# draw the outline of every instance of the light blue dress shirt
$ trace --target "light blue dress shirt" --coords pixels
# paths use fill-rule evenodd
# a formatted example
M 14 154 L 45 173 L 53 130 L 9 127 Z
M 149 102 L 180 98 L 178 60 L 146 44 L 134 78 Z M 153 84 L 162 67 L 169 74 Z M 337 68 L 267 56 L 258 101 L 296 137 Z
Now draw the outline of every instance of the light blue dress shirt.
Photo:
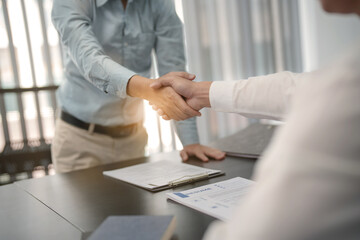
M 66 79 L 62 82 L 57 94 L 61 108 L 72 115 L 85 122 L 99 124 L 106 126 L 119 125 L 125 125 L 141 121 L 143 117 L 143 103 L 142 99 L 130 97 L 126 93 L 126 87 L 129 79 L 136 74 L 146 77 L 150 77 L 151 60 L 151 51 L 155 51 L 160 76 L 172 71 L 185 71 L 185 61 L 182 24 L 177 15 L 172 0 L 128 0 L 126 10 L 120 0 L 54 0 L 52 14 L 52 22 L 59 33 L 64 50 L 65 74 Z M 195 117 L 181 122 L 176 122 L 177 132 L 184 146 L 199 142 Z

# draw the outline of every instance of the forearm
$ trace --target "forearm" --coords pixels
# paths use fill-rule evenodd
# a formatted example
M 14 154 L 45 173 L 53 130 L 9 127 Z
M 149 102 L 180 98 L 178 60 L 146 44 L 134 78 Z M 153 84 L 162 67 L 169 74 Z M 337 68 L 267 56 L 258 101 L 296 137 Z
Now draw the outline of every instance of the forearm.
M 293 93 L 301 76 L 288 72 L 279 73 L 263 76 L 250 78 L 246 80 L 214 82 L 210 89 L 210 103 L 212 108 L 217 111 L 238 113 L 247 117 L 256 118 L 260 118 L 282 120 L 289 107 Z

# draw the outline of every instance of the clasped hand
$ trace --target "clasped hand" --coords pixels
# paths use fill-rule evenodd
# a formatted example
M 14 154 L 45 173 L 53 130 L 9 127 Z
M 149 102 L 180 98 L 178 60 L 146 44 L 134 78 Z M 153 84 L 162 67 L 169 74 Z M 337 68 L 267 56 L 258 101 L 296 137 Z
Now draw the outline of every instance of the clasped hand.
M 174 72 L 163 76 L 153 81 L 150 85 L 151 88 L 157 91 L 165 90 L 169 89 L 176 92 L 180 98 L 176 104 L 184 104 L 196 112 L 199 113 L 198 111 L 204 107 L 210 107 L 209 96 L 209 91 L 211 82 L 200 82 L 198 83 L 191 81 L 195 79 L 195 75 L 184 72 Z M 205 162 L 209 160 L 209 158 L 220 160 L 225 159 L 225 153 L 217 149 L 201 145 L 200 143 L 183 146 L 185 147 L 180 153 L 182 160 L 187 161 L 190 156 L 195 156 Z M 153 109 L 157 111 L 162 118 L 166 120 L 175 119 L 171 117 L 172 111 L 169 112 L 164 108 L 151 101 Z M 184 114 L 187 116 L 193 117 L 190 112 Z M 177 100 L 176 95 L 172 100 Z M 167 104 L 173 104 L 172 102 Z
M 135 75 L 129 80 L 127 88 L 127 92 L 129 96 L 142 98 L 147 100 L 151 103 L 155 105 L 165 113 L 167 119 L 173 119 L 178 121 L 187 119 L 196 116 L 201 116 L 201 113 L 197 110 L 189 106 L 185 101 L 182 96 L 177 93 L 173 88 L 169 86 L 165 86 L 165 83 L 172 82 L 191 82 L 190 80 L 194 79 L 196 76 L 183 72 L 172 72 L 167 74 L 166 74 L 157 79 L 150 79 L 137 75 Z M 154 83 L 164 83 L 164 87 L 156 87 L 157 84 Z M 155 84 L 153 88 L 149 87 L 151 84 Z
M 209 96 L 209 89 L 212 82 L 193 82 L 195 75 L 184 72 L 173 72 L 172 74 L 177 77 L 165 77 L 165 76 L 155 80 L 154 82 L 150 84 L 151 88 L 159 90 L 170 87 L 178 94 L 182 96 L 185 100 L 187 105 L 197 112 L 204 107 L 210 107 Z M 173 119 L 167 110 L 153 102 L 150 102 L 153 108 L 163 119 L 168 120 Z
M 167 74 L 166 74 L 159 78 L 154 80 L 150 85 L 155 93 L 149 98 L 149 103 L 153 106 L 164 119 L 168 120 L 172 119 L 177 120 L 184 120 L 196 116 L 201 116 L 201 114 L 197 109 L 190 105 L 188 101 L 185 102 L 184 98 L 187 99 L 189 97 L 185 91 L 180 90 L 184 86 L 180 85 L 177 87 L 180 89 L 176 89 L 170 84 L 166 83 L 190 83 L 195 77 L 194 75 L 183 72 L 172 72 Z

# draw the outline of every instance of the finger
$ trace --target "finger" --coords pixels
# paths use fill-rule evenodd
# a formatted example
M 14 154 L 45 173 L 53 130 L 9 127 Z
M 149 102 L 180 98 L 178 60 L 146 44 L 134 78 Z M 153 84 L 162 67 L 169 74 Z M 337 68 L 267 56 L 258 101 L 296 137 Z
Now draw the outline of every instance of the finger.
M 197 116 L 201 116 L 201 114 L 200 112 L 195 110 L 188 105 L 180 96 L 178 96 L 178 100 L 175 100 L 175 104 L 177 108 L 178 110 L 179 108 L 180 119 L 184 120 L 191 117 Z
M 196 116 L 201 116 L 200 112 L 193 109 L 186 103 L 184 99 L 171 88 L 167 87 L 168 88 L 164 88 L 164 92 L 167 96 L 166 95 L 166 100 L 161 104 L 161 108 L 165 111 L 169 118 L 172 119 L 179 121 L 180 120 L 184 120 L 191 117 Z
M 180 121 L 183 120 L 176 111 L 172 110 L 172 112 L 167 112 L 166 114 L 164 113 L 161 117 L 165 120 L 171 120 L 171 119 L 176 121 Z
M 182 77 L 177 75 L 176 75 L 172 77 L 173 81 L 172 80 L 171 85 L 175 83 L 176 82 L 181 82 L 179 83 L 184 82 L 191 83 L 192 80 L 187 78 Z
M 179 81 L 184 80 L 184 78 L 191 81 L 195 79 L 196 76 L 194 74 L 190 74 L 185 72 L 173 72 L 173 76 L 171 76 L 161 77 L 150 84 L 149 86 L 154 89 L 158 89 L 162 87 L 171 86 L 173 86 L 174 82 L 174 80 Z
M 156 111 L 159 109 L 156 105 L 152 105 L 152 109 Z
M 151 102 L 147 102 L 150 103 L 148 104 L 152 106 L 154 104 Z
M 161 77 L 152 82 L 149 86 L 154 89 L 158 89 L 162 87 L 169 86 L 173 85 L 172 84 L 173 78 L 168 76 L 166 77 Z
M 226 155 L 226 153 L 225 152 L 221 152 L 220 150 L 220 152 L 215 155 L 217 156 L 214 156 L 214 159 L 218 160 L 222 160 L 225 159 Z
M 187 73 L 188 72 L 173 72 L 174 75 L 184 78 L 191 80 L 193 80 L 197 77 L 193 74 Z
M 188 160 L 189 156 L 188 158 L 188 155 L 185 150 L 182 150 L 180 153 L 180 155 L 182 159 L 183 162 L 184 160 L 184 162 Z
M 167 111 L 168 116 L 173 119 L 178 121 L 187 119 L 188 117 L 184 112 L 184 108 L 188 107 L 184 100 L 181 96 L 175 93 L 173 93 L 170 97 L 169 99 L 168 106 L 171 111 Z
M 206 148 L 206 150 L 204 150 L 205 154 L 210 157 L 217 160 L 221 160 L 225 158 L 225 152 L 223 152 L 217 149 L 211 148 Z
M 208 157 L 203 153 L 205 152 L 200 151 L 196 151 L 195 154 L 195 156 L 205 162 L 208 162 L 209 161 Z
M 162 109 L 158 109 L 157 111 L 158 115 L 162 116 L 166 114 L 165 113 Z
M 183 120 L 197 116 L 198 117 L 202 116 L 200 112 L 195 110 L 189 106 L 189 105 L 185 103 L 184 107 L 182 109 L 182 113 L 181 111 L 183 118 L 182 116 Z

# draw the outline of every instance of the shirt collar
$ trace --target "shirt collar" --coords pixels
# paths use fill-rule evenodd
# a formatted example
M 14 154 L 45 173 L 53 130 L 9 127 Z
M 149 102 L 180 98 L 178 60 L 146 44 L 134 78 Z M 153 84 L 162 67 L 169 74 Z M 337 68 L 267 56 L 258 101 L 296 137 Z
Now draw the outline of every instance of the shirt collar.
M 103 6 L 107 1 L 108 3 L 108 0 L 96 0 L 96 6 L 99 7 Z M 128 4 L 132 2 L 134 0 L 128 0 Z

